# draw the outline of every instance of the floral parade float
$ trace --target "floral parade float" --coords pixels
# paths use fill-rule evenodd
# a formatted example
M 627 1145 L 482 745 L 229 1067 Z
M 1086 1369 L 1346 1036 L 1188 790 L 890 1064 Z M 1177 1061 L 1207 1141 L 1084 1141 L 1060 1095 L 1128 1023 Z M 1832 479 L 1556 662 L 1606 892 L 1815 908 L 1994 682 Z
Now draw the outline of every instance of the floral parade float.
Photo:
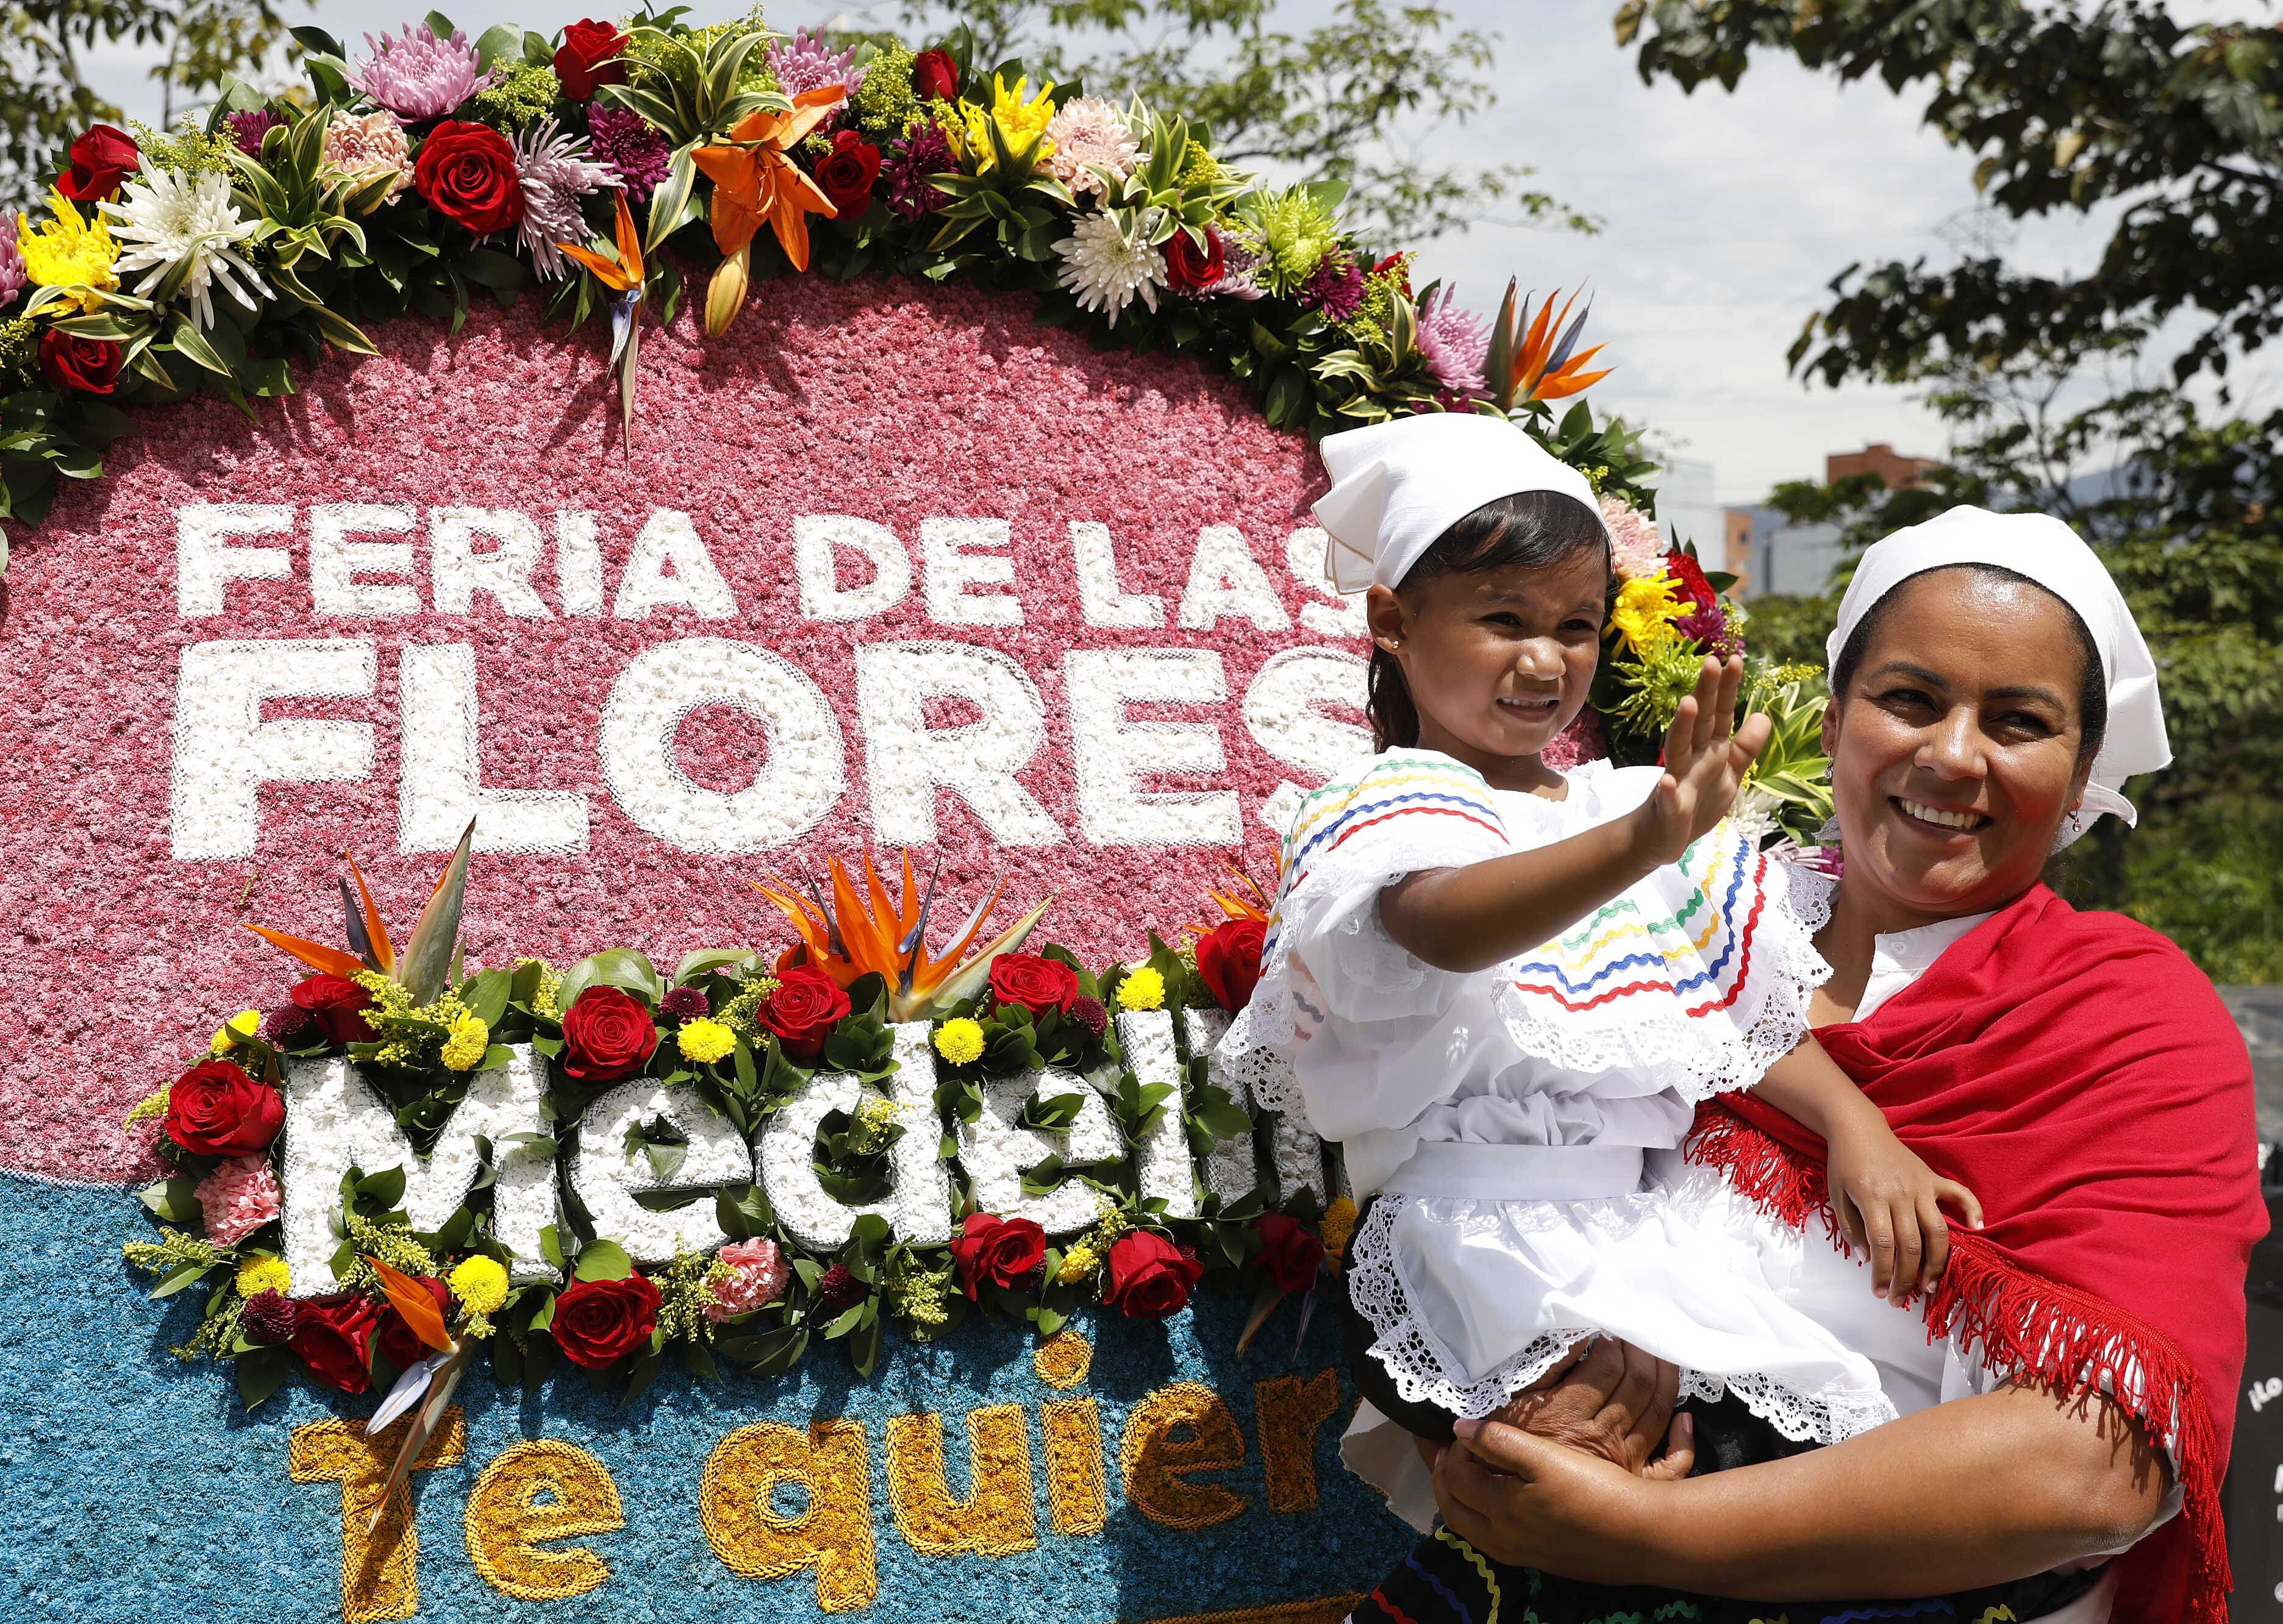
M 1210 1294 L 1237 1304 L 1226 1347 L 1278 1344 L 1322 1325 L 1353 1210 L 1322 1147 L 1210 1053 L 1257 975 L 1281 773 L 1321 777 L 1361 747 L 1360 617 L 1323 584 L 1304 437 L 1412 411 L 1507 413 L 1590 477 L 1617 541 L 1602 680 L 1565 750 L 1646 759 L 1702 656 L 1748 643 L 1727 581 L 1662 539 L 1635 437 L 1574 399 L 1600 377 L 1578 299 L 1508 299 L 1489 323 L 1341 226 L 1338 186 L 1268 186 L 1228 167 L 1180 115 L 974 61 L 969 39 L 854 47 L 666 15 L 466 38 L 436 18 L 349 50 L 301 29 L 306 82 L 278 96 L 233 84 L 206 118 L 175 132 L 90 130 L 42 208 L 0 226 L 0 515 L 19 522 L 5 640 L 113 638 L 73 681 L 29 680 L 0 789 L 16 829 L 54 823 L 56 763 L 85 764 L 74 803 L 132 810 L 66 846 L 126 866 L 58 910 L 27 892 L 9 1091 L 30 1172 L 136 1182 L 151 1225 L 126 1251 L 157 1297 L 200 1305 L 181 1351 L 225 1364 L 246 1408 L 300 1388 L 348 1396 L 401 1472 L 440 1447 L 466 1382 L 537 1388 L 565 1365 L 629 1403 L 671 1367 L 729 1388 L 1022 1330 L 1048 1369 L 1079 1322 L 1140 1343 Z M 1770 842 L 1809 840 L 1823 819 L 1818 672 L 1759 665 L 1750 702 L 1780 721 L 1743 812 Z M 58 1092 L 22 1062 L 45 1032 L 82 1032 L 64 962 L 143 975 L 153 942 L 176 946 L 163 1016 L 91 1051 L 85 1080 Z M 1052 500 L 1071 551 L 1046 602 L 991 548 L 1012 463 Z M 1226 709 L 1242 811 L 1208 816 L 1186 727 L 1103 710 L 1108 672 L 1134 703 Z M 689 764 L 681 680 L 767 735 L 757 780 L 748 740 Z M 791 552 L 736 558 L 697 533 L 760 489 Z M 1138 538 L 1085 492 L 1163 444 Z M 600 755 L 552 790 L 484 788 L 500 767 L 539 780 L 582 729 Z M 107 593 L 172 559 L 176 591 L 156 621 Z M 1223 646 L 1230 680 L 1201 687 L 1152 638 Z M 794 699 L 817 626 L 853 680 Z M 975 440 L 932 464 L 897 449 L 949 425 Z M 1271 579 L 1243 532 L 1276 524 L 1290 579 Z M 399 703 L 401 733 L 339 718 L 363 697 Z M 859 423 L 813 403 L 873 392 Z M 395 1617 L 349 1578 L 350 1613 Z

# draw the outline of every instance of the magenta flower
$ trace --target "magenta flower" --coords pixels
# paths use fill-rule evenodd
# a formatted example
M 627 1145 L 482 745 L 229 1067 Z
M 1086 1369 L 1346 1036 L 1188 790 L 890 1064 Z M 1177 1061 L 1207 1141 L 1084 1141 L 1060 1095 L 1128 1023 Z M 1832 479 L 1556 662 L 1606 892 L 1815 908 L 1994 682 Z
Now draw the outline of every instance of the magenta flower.
M 644 205 L 668 174 L 671 153 L 663 136 L 633 111 L 597 103 L 589 111 L 589 137 L 593 158 L 621 181 L 630 204 Z
M 928 179 L 930 175 L 956 171 L 958 163 L 942 130 L 932 122 L 924 122 L 895 144 L 884 163 L 882 174 L 888 184 L 890 207 L 902 219 L 913 221 L 944 208 L 951 199 Z
M 11 304 L 27 284 L 27 277 L 18 244 L 17 215 L 9 212 L 0 210 L 0 309 Z
M 1298 303 L 1321 314 L 1328 322 L 1341 322 L 1354 315 L 1361 304 L 1364 289 L 1364 276 L 1359 262 L 1344 250 L 1326 253 L 1298 294 Z
M 284 124 L 284 120 L 267 107 L 238 112 L 228 114 L 224 120 L 238 150 L 248 157 L 260 158 L 263 138 L 269 130 Z
M 1483 394 L 1485 388 L 1484 369 L 1490 334 L 1484 319 L 1456 304 L 1454 287 L 1445 286 L 1423 299 L 1417 309 L 1416 342 L 1427 366 L 1445 391 L 1462 400 Z
M 448 40 L 439 40 L 425 24 L 405 26 L 400 36 L 365 37 L 374 55 L 350 77 L 352 82 L 381 107 L 404 119 L 416 120 L 443 117 L 493 82 L 495 75 L 481 71 L 478 52 L 462 31 L 456 29 Z
M 852 97 L 865 78 L 868 69 L 853 66 L 854 50 L 833 52 L 822 37 L 799 28 L 790 41 L 773 38 L 766 48 L 767 59 L 786 97 L 794 97 L 805 91 L 833 85 L 842 86 Z M 819 128 L 830 128 L 830 120 Z

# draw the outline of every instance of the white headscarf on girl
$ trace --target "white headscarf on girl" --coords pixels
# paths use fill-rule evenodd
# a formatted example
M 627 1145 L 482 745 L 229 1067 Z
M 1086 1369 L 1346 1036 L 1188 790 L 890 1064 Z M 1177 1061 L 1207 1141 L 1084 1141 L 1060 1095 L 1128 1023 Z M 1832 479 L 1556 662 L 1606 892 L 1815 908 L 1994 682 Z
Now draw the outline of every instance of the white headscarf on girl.
M 1340 593 L 1359 593 L 1375 584 L 1395 588 L 1428 548 L 1460 518 L 1501 497 L 1533 491 L 1552 492 L 1575 499 L 1607 529 L 1591 487 L 1581 471 L 1559 461 L 1517 425 L 1501 417 L 1464 413 L 1428 413 L 1336 433 L 1321 441 L 1320 451 L 1334 485 L 1313 508 L 1329 537 L 1327 571 Z
M 2077 840 L 2100 816 L 2112 812 L 2131 826 L 2136 810 L 2120 791 L 2130 777 L 2162 769 L 2171 761 L 2153 657 L 2119 590 L 2098 556 L 2064 522 L 2048 516 L 2027 513 L 1999 514 L 1964 506 L 1889 536 L 1866 550 L 1842 601 L 1826 652 L 1834 667 L 1856 626 L 1893 589 L 1917 574 L 1948 566 L 1982 563 L 2014 571 L 2048 590 L 2075 611 L 2089 631 L 2101 663 L 2108 703 L 2107 729 L 2079 808 L 2063 821 L 2055 849 Z

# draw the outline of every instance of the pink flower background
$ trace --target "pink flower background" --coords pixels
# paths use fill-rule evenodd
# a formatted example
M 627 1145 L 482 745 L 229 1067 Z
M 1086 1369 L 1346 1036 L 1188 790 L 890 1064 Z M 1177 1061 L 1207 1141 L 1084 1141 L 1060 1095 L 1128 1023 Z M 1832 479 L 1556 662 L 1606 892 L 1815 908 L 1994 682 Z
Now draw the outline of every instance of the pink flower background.
M 1321 482 L 1309 446 L 1262 423 L 1250 390 L 1184 360 L 1093 351 L 1082 337 L 1032 323 L 1028 297 L 808 277 L 766 284 L 727 339 L 701 344 L 689 316 L 643 337 L 640 410 L 628 461 L 596 330 L 542 330 L 531 311 L 477 310 L 456 337 L 425 320 L 381 329 L 382 359 L 337 357 L 300 372 L 299 394 L 242 414 L 208 399 L 144 415 L 97 482 L 67 490 L 40 532 L 16 534 L 0 631 L 0 1163 L 52 1177 L 120 1180 L 152 1170 L 119 1120 L 239 1008 L 279 1003 L 297 967 L 239 926 L 251 921 L 339 944 L 340 853 L 355 852 L 399 936 L 409 930 L 442 859 L 397 855 L 397 651 L 410 643 L 475 644 L 486 787 L 584 789 L 591 810 L 588 850 L 571 857 L 478 856 L 463 936 L 471 962 L 539 954 L 562 966 L 607 944 L 643 946 L 666 969 L 693 946 L 783 946 L 790 932 L 746 882 L 763 874 L 817 874 L 827 854 L 854 857 L 870 837 L 853 649 L 860 641 L 935 637 L 1001 648 L 1025 667 L 1048 706 L 1048 739 L 1020 781 L 1072 835 L 1048 848 L 1000 849 L 957 796 L 938 796 L 942 884 L 938 940 L 994 881 L 1007 882 L 1001 919 L 1052 893 L 1042 935 L 1094 958 L 1142 950 L 1145 929 L 1215 916 L 1204 893 L 1232 857 L 1266 878 L 1269 841 L 1254 812 L 1291 770 L 1257 748 L 1242 723 L 1241 696 L 1264 660 L 1293 645 L 1363 646 L 1306 630 L 1283 548 Z M 309 602 L 306 511 L 292 534 L 292 580 L 230 583 L 225 616 L 179 619 L 175 597 L 175 509 L 199 502 L 471 504 L 600 515 L 607 603 L 636 532 L 656 508 L 686 510 L 741 606 L 736 622 L 667 610 L 639 622 L 563 618 L 549 564 L 534 575 L 556 618 L 512 619 L 480 594 L 471 615 L 319 618 Z M 629 823 L 601 781 L 597 719 L 611 682 L 643 648 L 681 636 L 735 637 L 778 649 L 830 696 L 846 742 L 848 788 L 833 812 L 793 847 L 734 858 L 686 853 Z M 185 646 L 216 638 L 372 637 L 379 649 L 379 687 L 367 700 L 273 702 L 264 713 L 370 721 L 377 760 L 363 781 L 266 787 L 259 846 L 251 860 L 182 863 L 169 855 L 168 801 L 175 673 Z M 1236 790 L 1250 850 L 1099 847 L 1079 837 L 1060 657 L 1068 647 L 1206 647 L 1222 655 L 1230 698 L 1218 707 L 1134 706 L 1135 719 L 1217 721 L 1228 768 L 1212 779 L 1162 778 L 1147 788 Z M 877 619 L 834 624 L 801 619 L 791 554 L 794 517 L 845 513 L 888 524 L 914 557 L 910 597 Z M 934 516 L 1011 519 L 1021 626 L 939 626 L 927 618 L 917 529 Z M 1208 632 L 1173 625 L 1200 526 L 1238 526 L 1294 624 L 1269 633 L 1232 617 Z M 1141 632 L 1089 628 L 1081 619 L 1067 527 L 1075 519 L 1110 527 L 1124 589 L 1163 596 L 1166 625 Z M 760 727 L 718 707 L 693 714 L 679 737 L 684 771 L 717 790 L 748 783 L 767 742 Z M 411 580 L 431 604 L 425 514 Z

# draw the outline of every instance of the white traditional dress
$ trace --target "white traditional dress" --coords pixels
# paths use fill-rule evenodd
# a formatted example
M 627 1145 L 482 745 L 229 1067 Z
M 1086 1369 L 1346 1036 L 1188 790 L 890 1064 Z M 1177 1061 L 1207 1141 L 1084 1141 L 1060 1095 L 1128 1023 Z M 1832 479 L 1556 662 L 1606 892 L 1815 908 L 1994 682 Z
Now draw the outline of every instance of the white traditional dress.
M 1380 891 L 1409 873 L 1453 867 L 1551 843 L 1635 810 L 1657 784 L 1658 770 L 1590 764 L 1567 775 L 1565 799 L 1492 790 L 1475 771 L 1437 751 L 1392 750 L 1303 799 L 1290 834 L 1258 987 L 1223 1053 L 1274 1046 L 1289 1055 L 1297 1099 L 1264 1099 L 1340 1144 L 1357 1200 L 1370 1201 L 1349 1260 L 1352 1302 L 1375 1333 L 1371 1350 L 1401 1396 L 1469 1418 L 1489 1414 L 1587 1337 L 1609 1333 L 1682 1367 L 1684 1394 L 1733 1394 L 1789 1438 L 1831 1442 L 1895 1417 L 1871 1364 L 1781 1298 L 1765 1276 L 1754 1216 L 1716 1175 L 1648 1180 L 1644 1159 L 1681 1145 L 1700 1100 L 1750 1085 L 1805 1033 L 1811 991 L 1828 974 L 1788 896 L 1789 871 L 1728 823 L 1552 943 L 1488 970 L 1458 975 L 1430 967 L 1391 941 L 1379 918 Z M 1348 1462 L 1423 1528 L 1434 1507 L 1391 1492 L 1416 1462 L 1406 1435 L 1367 1405 L 1342 1447 Z

